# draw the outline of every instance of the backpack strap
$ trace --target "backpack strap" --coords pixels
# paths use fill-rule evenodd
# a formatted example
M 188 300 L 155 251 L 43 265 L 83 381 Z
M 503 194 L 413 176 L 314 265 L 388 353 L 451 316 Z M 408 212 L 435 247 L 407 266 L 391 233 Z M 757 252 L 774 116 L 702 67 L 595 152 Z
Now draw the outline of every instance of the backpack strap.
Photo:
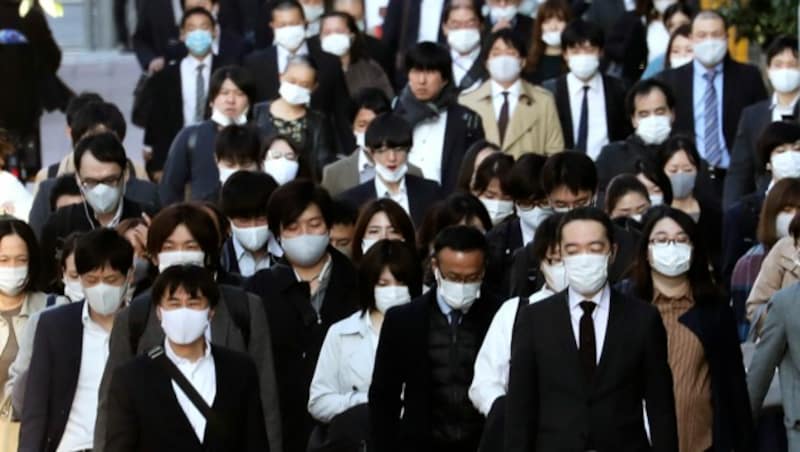
M 249 293 L 238 287 L 224 285 L 220 287 L 223 297 L 234 324 L 241 332 L 244 342 L 245 348 L 249 348 L 250 334 L 250 322 Z
M 46 307 L 50 307 L 55 305 L 57 300 L 57 295 L 55 294 L 48 294 L 46 300 Z
M 145 330 L 150 310 L 150 306 L 149 299 L 145 298 L 137 298 L 132 301 L 129 306 L 129 316 L 128 320 L 129 324 L 129 339 L 132 355 L 137 355 L 139 342 Z
M 58 175 L 59 163 L 54 163 L 56 164 L 51 164 L 47 169 L 47 178 L 56 178 Z

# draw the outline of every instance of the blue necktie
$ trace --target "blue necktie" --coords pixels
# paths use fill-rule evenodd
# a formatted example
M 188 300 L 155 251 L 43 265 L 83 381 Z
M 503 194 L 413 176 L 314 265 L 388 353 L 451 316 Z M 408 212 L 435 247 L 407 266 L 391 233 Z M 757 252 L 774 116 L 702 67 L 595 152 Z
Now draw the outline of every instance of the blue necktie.
M 706 161 L 712 166 L 716 167 L 720 165 L 722 160 L 722 150 L 720 145 L 719 134 L 718 100 L 714 82 L 716 75 L 716 71 L 709 71 L 703 75 L 707 85 L 703 103 L 704 107 L 705 128 L 704 133 L 705 157 Z
M 586 153 L 587 152 L 588 130 L 588 94 L 589 86 L 583 86 L 583 96 L 580 113 L 577 140 L 575 150 Z

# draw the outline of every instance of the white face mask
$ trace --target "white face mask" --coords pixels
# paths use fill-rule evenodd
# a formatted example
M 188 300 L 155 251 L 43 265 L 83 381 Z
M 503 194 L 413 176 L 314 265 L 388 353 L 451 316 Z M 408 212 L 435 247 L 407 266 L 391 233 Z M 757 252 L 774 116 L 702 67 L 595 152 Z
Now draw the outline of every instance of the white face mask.
M 281 242 L 284 252 L 288 260 L 292 263 L 300 266 L 307 267 L 318 263 L 326 251 L 329 244 L 329 234 L 316 235 L 305 234 L 291 238 L 283 238 Z
M 569 57 L 567 62 L 570 70 L 577 78 L 583 81 L 587 81 L 596 74 L 599 67 L 599 59 L 597 55 L 583 54 L 577 54 Z
M 362 255 L 365 255 L 371 247 L 375 245 L 379 240 L 377 239 L 370 239 L 364 238 L 361 245 L 362 249 Z
M 634 220 L 638 223 L 641 223 L 643 218 L 643 214 L 639 213 L 637 214 L 632 214 L 628 217 L 633 220 Z
M 589 296 L 596 294 L 607 282 L 609 255 L 605 254 L 600 254 L 589 253 L 574 255 L 564 257 L 563 260 L 568 278 L 569 286 L 578 293 L 582 295 Z
M 670 57 L 670 67 L 675 68 L 680 67 L 693 61 L 693 56 L 689 55 L 685 56 L 676 56 Z
M 493 226 L 500 223 L 514 212 L 514 205 L 512 201 L 508 201 L 493 199 L 479 198 L 485 207 L 492 221 Z
M 675 277 L 686 273 L 689 269 L 691 264 L 692 246 L 688 244 L 678 243 L 667 243 L 663 244 L 650 244 L 651 260 L 651 265 L 654 270 L 663 275 L 670 277 Z
M 547 45 L 553 47 L 561 47 L 561 36 L 562 32 L 558 31 L 549 31 L 542 33 L 542 41 Z
M 99 283 L 97 285 L 83 289 L 86 300 L 92 310 L 101 315 L 107 316 L 116 312 L 122 305 L 129 285 L 126 283 L 121 286 L 115 286 L 104 283 Z
M 302 4 L 302 6 L 306 20 L 309 22 L 314 22 L 320 19 L 324 15 L 325 11 L 324 5 L 312 5 Z
M 659 206 L 663 204 L 664 200 L 663 199 L 663 194 L 649 194 L 650 204 L 651 202 L 651 207 Z
M 218 166 L 219 177 L 220 185 L 224 185 L 225 183 L 230 177 L 232 175 L 240 169 L 236 168 L 233 168 Z
M 521 71 L 521 60 L 518 58 L 506 55 L 501 55 L 489 59 L 487 64 L 490 75 L 496 81 L 500 83 L 509 83 L 518 79 Z
M 636 134 L 648 145 L 660 145 L 667 139 L 671 131 L 671 117 L 664 115 L 652 115 L 638 120 L 638 125 L 636 129 Z
M 770 158 L 770 162 L 771 172 L 774 179 L 778 180 L 791 177 L 800 177 L 800 151 L 787 150 L 781 153 L 773 154 Z
M 792 93 L 800 87 L 800 69 L 792 68 L 783 68 L 781 69 L 770 69 L 768 72 L 769 80 L 776 92 L 781 93 Z
M 568 285 L 568 281 L 566 273 L 566 268 L 563 262 L 559 262 L 558 264 L 551 265 L 546 262 L 542 262 L 540 268 L 545 278 L 547 286 L 554 292 L 560 292 L 566 289 Z
M 283 185 L 295 179 L 299 169 L 299 163 L 294 160 L 290 160 L 282 157 L 277 159 L 268 158 L 264 161 L 263 166 L 264 172 L 272 176 L 279 185 Z
M 673 174 L 669 174 L 669 177 L 673 193 L 674 199 L 685 199 L 693 193 L 697 174 L 696 171 L 688 172 L 679 171 L 679 172 Z
M 406 175 L 408 168 L 406 163 L 398 167 L 393 171 L 379 163 L 376 163 L 375 170 L 379 177 L 385 182 L 392 183 L 397 183 Z
M 267 225 L 260 226 L 239 228 L 232 224 L 231 227 L 233 235 L 242 246 L 242 247 L 251 252 L 262 250 L 268 241 L 270 236 L 270 232 Z
M 21 291 L 27 279 L 28 273 L 28 265 L 23 266 L 7 267 L 0 267 L 0 292 L 12 297 L 18 295 Z
M 64 276 L 62 280 L 64 287 L 63 294 L 72 302 L 77 302 L 83 300 L 85 297 L 81 283 L 79 278 L 74 280 Z
M 212 111 L 211 120 L 222 127 L 226 127 L 232 125 L 243 125 L 247 123 L 247 117 L 248 109 L 244 109 L 246 110 L 236 118 L 231 118 L 218 109 L 214 108 Z
M 180 308 L 168 310 L 158 307 L 161 314 L 161 326 L 165 334 L 170 341 L 176 344 L 183 345 L 190 344 L 202 337 L 209 325 L 209 309 L 199 310 L 187 308 Z
M 530 228 L 535 230 L 543 221 L 555 212 L 550 207 L 538 207 L 538 206 L 528 210 L 523 210 L 517 206 L 517 214 L 520 219 L 520 221 Z
M 677 0 L 653 0 L 653 4 L 655 8 L 658 12 L 659 14 L 663 14 L 666 10 L 667 9 L 674 4 L 677 3 Z
M 722 61 L 727 53 L 727 39 L 708 38 L 694 44 L 693 47 L 694 58 L 706 67 L 714 66 Z
M 305 27 L 302 25 L 296 25 L 292 26 L 286 26 L 274 29 L 274 43 L 291 52 L 295 51 L 304 43 L 306 36 Z
M 504 7 L 502 6 L 494 6 L 490 7 L 490 17 L 493 23 L 496 23 L 502 20 L 510 20 L 514 18 L 518 11 L 518 7 L 514 5 L 509 5 Z
M 480 296 L 481 282 L 469 283 L 459 283 L 445 280 L 438 269 L 435 269 L 435 275 L 439 292 L 447 305 L 456 310 L 467 311 L 471 306 Z
M 795 216 L 795 213 L 789 212 L 779 212 L 776 218 L 776 235 L 780 238 L 789 237 L 789 227 L 791 223 Z
M 331 33 L 321 39 L 321 46 L 323 51 L 327 52 L 340 57 L 348 53 L 351 47 L 352 39 L 349 34 L 339 33 Z
M 170 267 L 178 265 L 192 265 L 201 267 L 205 267 L 205 253 L 202 251 L 166 251 L 158 254 L 159 267 L 159 272 L 162 272 Z
M 361 149 L 363 149 L 366 147 L 365 144 L 365 132 L 355 132 L 354 135 L 357 146 Z
M 280 96 L 288 103 L 291 105 L 307 105 L 310 103 L 311 91 L 308 89 L 295 84 L 283 81 L 280 85 L 279 92 Z
M 408 303 L 412 300 L 407 286 L 376 286 L 374 290 L 374 294 L 376 309 L 384 315 L 390 308 Z
M 466 54 L 477 48 L 480 43 L 481 38 L 480 33 L 477 29 L 471 28 L 465 28 L 463 29 L 457 29 L 449 30 L 447 36 L 447 40 L 450 47 L 457 52 L 461 54 Z
M 97 184 L 96 186 L 88 190 L 81 188 L 87 203 L 91 206 L 95 213 L 100 214 L 108 214 L 116 209 L 122 196 L 120 188 L 111 186 L 106 184 Z

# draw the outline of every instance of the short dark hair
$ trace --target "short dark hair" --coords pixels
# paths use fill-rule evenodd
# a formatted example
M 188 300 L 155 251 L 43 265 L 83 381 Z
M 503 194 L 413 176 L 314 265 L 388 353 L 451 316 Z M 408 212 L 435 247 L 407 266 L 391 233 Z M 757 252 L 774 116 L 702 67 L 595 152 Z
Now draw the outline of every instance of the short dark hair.
M 229 218 L 241 218 L 266 217 L 269 198 L 278 186 L 277 182 L 268 174 L 259 172 L 243 171 L 237 171 L 226 181 L 221 190 L 221 196 L 220 205 L 225 215 Z
M 721 21 L 723 24 L 723 29 L 727 31 L 728 27 L 726 18 L 718 11 L 711 9 L 705 9 L 698 12 L 692 19 L 692 27 L 696 21 L 699 20 L 715 19 Z
M 359 262 L 362 256 L 361 242 L 366 234 L 367 227 L 373 216 L 381 212 L 385 214 L 392 225 L 403 237 L 405 241 L 413 246 L 415 239 L 415 233 L 414 226 L 411 219 L 402 207 L 396 202 L 387 198 L 380 198 L 371 201 L 362 207 L 357 220 L 353 236 L 352 249 L 353 247 L 352 256 L 354 262 Z
M 330 214 L 332 203 L 331 197 L 325 189 L 315 185 L 312 181 L 304 179 L 296 179 L 277 188 L 270 197 L 267 209 L 269 227 L 275 237 L 280 237 L 281 229 L 297 220 L 304 211 L 312 204 L 317 206 L 320 211 L 328 229 L 331 227 Z
M 771 41 L 766 50 L 767 58 L 767 67 L 771 64 L 772 59 L 786 50 L 790 50 L 796 58 L 798 55 L 798 40 L 796 36 L 790 35 L 780 35 Z
M 483 139 L 479 139 L 468 147 L 461 160 L 456 186 L 459 190 L 470 193 L 471 189 L 472 181 L 475 170 L 475 164 L 478 154 L 485 149 L 490 149 L 495 152 L 501 152 L 501 148 L 495 144 Z
M 90 103 L 103 103 L 104 101 L 100 95 L 94 92 L 83 92 L 70 99 L 65 110 L 66 121 L 68 126 L 72 127 L 74 119 L 78 112 L 83 108 Z
M 442 25 L 449 20 L 449 16 L 453 11 L 461 9 L 469 9 L 474 13 L 480 24 L 484 23 L 484 18 L 477 6 L 475 1 L 471 1 L 467 2 L 463 1 L 459 1 L 447 0 L 444 5 L 442 15 Z
M 130 243 L 114 229 L 99 228 L 85 233 L 78 239 L 75 250 L 75 262 L 78 273 L 82 275 L 103 267 L 107 265 L 126 276 L 133 264 L 134 251 Z
M 273 144 L 278 141 L 283 141 L 292 149 L 297 157 L 298 169 L 295 179 L 303 179 L 316 180 L 316 168 L 310 160 L 309 153 L 302 149 L 299 144 L 295 140 L 288 136 L 279 134 L 266 137 L 262 145 L 262 151 L 259 158 L 260 163 L 264 161 L 268 158 L 267 153 Z
M 51 191 L 49 200 L 50 212 L 55 212 L 58 199 L 62 196 L 80 196 L 81 194 L 80 189 L 75 178 L 74 173 L 68 173 L 56 178 Z
M 484 55 L 487 60 L 490 51 L 497 40 L 501 41 L 505 44 L 515 49 L 518 53 L 520 58 L 525 59 L 527 54 L 526 44 L 520 38 L 511 28 L 503 28 L 495 32 L 494 32 L 487 38 L 483 47 Z
M 294 9 L 299 11 L 303 19 L 305 20 L 305 13 L 301 5 L 298 1 L 294 0 L 279 0 L 274 2 L 270 9 L 270 18 L 272 18 L 272 12 L 278 11 L 282 11 Z
M 605 43 L 605 36 L 602 28 L 592 22 L 581 19 L 576 19 L 567 24 L 562 33 L 562 48 L 567 49 L 587 43 L 602 50 Z
M 155 281 L 152 287 L 152 302 L 154 306 L 160 305 L 164 298 L 174 295 L 177 290 L 181 288 L 193 297 L 203 296 L 208 300 L 210 308 L 214 308 L 218 305 L 220 298 L 220 292 L 215 280 L 212 272 L 205 268 L 193 265 L 176 265 L 166 269 L 156 277 Z
M 484 205 L 478 198 L 469 193 L 453 193 L 444 200 L 442 207 L 438 212 L 437 217 L 435 234 L 446 227 L 468 221 L 473 218 L 478 218 L 486 231 L 490 230 L 492 226 L 492 222 Z
M 620 199 L 631 192 L 641 194 L 644 198 L 649 200 L 649 193 L 643 183 L 633 174 L 624 173 L 616 176 L 610 181 L 605 194 L 605 210 L 610 216 Z
M 662 172 L 668 161 L 676 154 L 682 150 L 686 153 L 690 161 L 699 172 L 701 167 L 702 161 L 696 147 L 693 139 L 683 134 L 678 134 L 667 139 L 663 146 L 659 149 L 657 154 L 658 158 L 659 166 Z
M 541 176 L 542 170 L 547 158 L 539 154 L 527 153 L 519 157 L 511 170 L 509 192 L 514 200 L 518 201 L 527 200 L 537 200 L 544 199 L 546 196 L 541 184 Z
M 115 134 L 108 132 L 103 132 L 97 134 L 89 135 L 82 139 L 78 142 L 73 153 L 76 173 L 80 174 L 81 164 L 82 157 L 88 152 L 97 160 L 104 163 L 114 163 L 118 165 L 123 172 L 127 166 L 127 159 L 124 148 L 122 143 Z
M 487 156 L 481 163 L 476 170 L 474 180 L 471 188 L 473 192 L 482 193 L 486 190 L 495 177 L 499 180 L 501 189 L 504 193 L 510 195 L 511 191 L 511 174 L 514 164 L 514 156 L 500 152 Z
M 758 157 L 761 163 L 760 169 L 765 172 L 766 166 L 770 162 L 771 156 L 774 149 L 782 145 L 794 143 L 800 140 L 800 124 L 793 121 L 778 121 L 776 122 L 771 122 L 764 130 L 758 139 L 756 148 Z
M 220 244 L 220 238 L 217 224 L 210 214 L 198 205 L 183 203 L 179 203 L 165 208 L 152 218 L 147 237 L 147 249 L 150 256 L 157 257 L 167 239 L 179 225 L 185 225 L 202 250 L 205 254 L 205 266 L 213 270 L 219 266 Z
M 776 228 L 776 217 L 783 209 L 788 207 L 793 208 L 800 207 L 800 179 L 791 177 L 782 179 L 777 182 L 771 187 L 764 200 L 758 217 L 757 234 L 758 243 L 762 244 L 767 251 L 779 240 Z
M 360 61 L 366 57 L 370 58 L 366 48 L 366 44 L 364 34 L 359 28 L 354 17 L 347 13 L 342 11 L 329 11 L 320 17 L 320 28 L 322 28 L 324 20 L 331 18 L 335 18 L 343 20 L 349 31 L 352 35 L 351 44 L 349 53 L 351 64 L 353 64 Z
M 681 13 L 689 17 L 691 21 L 696 14 L 696 10 L 692 6 L 687 3 L 681 2 L 677 2 L 666 9 L 663 14 L 663 22 L 665 26 L 675 14 Z
M 542 169 L 542 187 L 547 197 L 558 187 L 565 186 L 573 193 L 584 191 L 596 192 L 598 179 L 595 165 L 591 158 L 584 153 L 573 151 L 566 151 L 549 156 Z
M 99 101 L 101 102 L 88 102 L 76 111 L 70 126 L 71 127 L 70 134 L 73 146 L 76 146 L 79 141 L 86 135 L 98 126 L 103 126 L 106 130 L 114 133 L 121 142 L 125 139 L 127 128 L 124 116 L 117 106 L 111 103 Z
M 63 276 L 62 270 L 66 265 L 66 261 L 69 256 L 74 253 L 77 245 L 78 240 L 85 232 L 72 232 L 63 240 L 58 257 L 59 275 Z
M 462 225 L 453 225 L 445 228 L 438 233 L 434 241 L 434 252 L 437 257 L 441 250 L 446 248 L 454 251 L 463 252 L 480 251 L 484 256 L 484 264 L 486 264 L 486 258 L 488 251 L 488 247 L 485 235 L 473 227 Z
M 672 201 L 672 190 L 669 178 L 661 167 L 656 167 L 656 164 L 650 160 L 640 159 L 634 165 L 634 174 L 637 175 L 641 174 L 642 175 L 657 186 L 658 186 L 662 193 L 663 199 L 663 204 L 667 205 L 671 205 Z
M 378 115 L 370 123 L 365 132 L 365 145 L 372 150 L 383 147 L 401 147 L 410 149 L 413 144 L 413 130 L 411 126 L 407 121 L 397 114 L 389 112 Z
M 357 91 L 353 97 L 354 115 L 360 110 L 363 109 L 369 110 L 378 115 L 391 111 L 391 102 L 383 91 L 377 88 L 371 88 L 367 87 Z
M 331 226 L 340 225 L 355 225 L 359 214 L 358 209 L 348 202 L 340 199 L 334 199 L 332 202 L 331 216 L 330 220 L 331 222 Z
M 407 73 L 413 69 L 436 71 L 440 73 L 443 80 L 449 83 L 453 81 L 452 64 L 452 60 L 448 50 L 436 43 L 428 41 L 424 41 L 412 46 L 408 51 L 405 58 L 405 68 Z
M 359 301 L 363 314 L 375 309 L 374 290 L 383 271 L 387 267 L 396 280 L 406 285 L 413 300 L 422 294 L 422 270 L 413 248 L 413 243 L 408 243 L 392 240 L 380 240 L 371 247 L 361 260 L 358 270 L 359 292 Z
M 241 67 L 237 66 L 229 65 L 220 68 L 214 71 L 210 80 L 207 100 L 211 104 L 219 94 L 225 81 L 229 80 L 248 97 L 248 104 L 252 107 L 256 101 L 256 84 L 249 71 Z
M 261 158 L 262 146 L 261 135 L 255 127 L 250 125 L 229 125 L 221 130 L 217 136 L 214 153 L 218 161 L 227 160 L 237 165 L 241 165 L 253 162 L 258 163 Z
M 660 90 L 664 96 L 668 107 L 672 110 L 674 110 L 675 104 L 675 98 L 671 88 L 663 82 L 656 79 L 651 78 L 639 80 L 628 92 L 625 101 L 628 117 L 631 117 L 635 114 L 636 108 L 635 104 L 638 97 L 649 95 L 654 90 Z
M 610 218 L 605 212 L 598 208 L 594 207 L 579 207 L 569 211 L 563 215 L 559 224 L 558 230 L 557 240 L 560 244 L 562 240 L 564 227 L 568 224 L 575 221 L 594 221 L 599 223 L 604 227 L 607 239 L 612 247 L 615 243 L 614 236 L 614 227 Z
M 43 275 L 43 266 L 42 255 L 35 235 L 31 227 L 26 223 L 13 217 L 3 214 L 0 218 L 0 242 L 5 236 L 17 235 L 25 242 L 28 254 L 28 274 L 22 289 L 22 293 L 29 293 L 40 289 L 41 280 Z
M 209 19 L 212 26 L 212 28 L 216 26 L 217 22 L 213 15 L 209 11 L 204 8 L 200 7 L 195 7 L 185 11 L 181 19 L 180 28 L 183 29 L 186 25 L 186 23 L 191 16 L 198 15 L 202 15 Z
M 541 222 L 535 231 L 532 243 L 532 253 L 538 262 L 543 262 L 546 258 L 548 252 L 554 248 L 558 248 L 558 237 L 559 225 L 562 219 L 563 214 L 558 213 L 554 213 Z

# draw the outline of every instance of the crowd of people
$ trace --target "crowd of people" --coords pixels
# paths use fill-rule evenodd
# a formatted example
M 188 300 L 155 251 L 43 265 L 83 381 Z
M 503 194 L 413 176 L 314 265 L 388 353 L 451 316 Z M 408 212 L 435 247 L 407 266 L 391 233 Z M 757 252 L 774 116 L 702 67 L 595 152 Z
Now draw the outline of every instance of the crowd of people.
M 728 26 L 722 14 L 682 0 L 583 1 L 459 0 L 272 0 L 236 10 L 245 0 L 140 0 L 131 44 L 144 73 L 135 90 L 132 124 L 144 128 L 143 166 L 122 143 L 130 126 L 117 106 L 91 91 L 72 96 L 65 109 L 70 151 L 38 172 L 32 196 L 14 175 L 0 170 L 0 382 L 4 383 L 0 420 L 20 423 L 20 451 L 510 452 L 547 451 L 800 451 L 800 354 L 800 184 L 800 60 L 797 37 L 777 36 L 766 48 L 765 68 L 735 61 L 728 53 Z M 8 167 L 29 135 L 0 120 L 0 163 Z M 26 42 L 25 27 L 0 34 L 0 54 Z

